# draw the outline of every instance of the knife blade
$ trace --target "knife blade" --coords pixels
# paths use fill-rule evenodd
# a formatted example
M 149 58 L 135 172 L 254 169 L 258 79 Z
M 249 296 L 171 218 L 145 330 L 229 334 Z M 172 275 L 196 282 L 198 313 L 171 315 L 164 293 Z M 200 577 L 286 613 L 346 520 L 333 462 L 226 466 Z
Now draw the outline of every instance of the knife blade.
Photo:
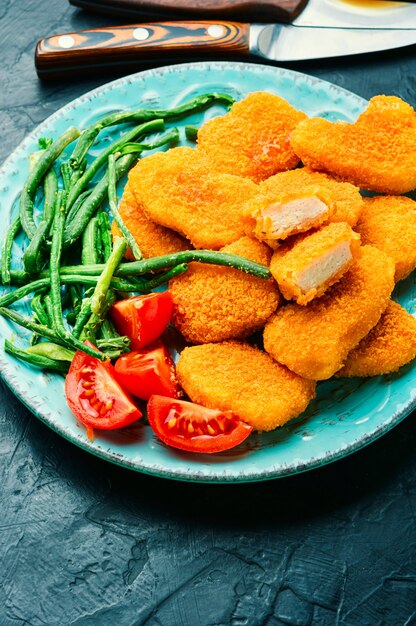
M 69 0 L 72 5 L 82 8 L 118 16 L 131 20 L 149 21 L 149 13 L 156 19 L 227 19 L 239 21 L 282 22 L 298 26 L 365 29 L 369 28 L 398 29 L 416 29 L 416 7 L 415 0 L 404 2 L 397 0 L 264 0 L 258 2 L 252 0 Z
M 41 39 L 37 44 L 35 54 L 35 64 L 38 75 L 43 78 L 54 77 L 62 73 L 116 66 L 128 72 L 132 64 L 165 60 L 169 62 L 178 55 L 183 60 L 219 55 L 223 58 L 250 57 L 278 62 L 306 60 L 351 55 L 384 50 L 416 44 L 416 30 L 395 30 L 311 28 L 276 24 L 249 24 L 221 21 L 181 22 L 162 22 L 100 28 L 56 35 Z

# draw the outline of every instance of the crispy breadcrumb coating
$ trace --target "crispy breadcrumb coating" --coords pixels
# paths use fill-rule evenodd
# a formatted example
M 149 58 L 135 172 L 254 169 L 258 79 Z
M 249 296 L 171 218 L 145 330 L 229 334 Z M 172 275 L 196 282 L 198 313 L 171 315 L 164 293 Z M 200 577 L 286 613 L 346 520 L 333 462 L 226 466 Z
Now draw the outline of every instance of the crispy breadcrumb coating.
M 268 196 L 272 199 L 274 195 L 278 195 L 283 193 L 300 192 L 306 188 L 315 185 L 325 189 L 330 193 L 333 205 L 333 210 L 329 219 L 332 222 L 345 222 L 354 227 L 359 217 L 362 206 L 362 198 L 358 188 L 349 183 L 339 182 L 335 180 L 325 173 L 316 172 L 306 167 L 302 167 L 275 175 L 262 182 L 259 186 L 259 193 Z
M 377 323 L 388 304 L 394 285 L 394 261 L 383 252 L 372 246 L 361 246 L 361 253 L 348 272 L 320 298 L 314 300 L 306 306 L 291 304 L 280 308 L 274 316 L 267 322 L 264 332 L 264 344 L 266 351 L 278 361 L 303 377 L 318 380 L 328 379 L 341 368 L 348 354 L 369 332 Z
M 176 233 L 155 223 L 146 217 L 140 205 L 135 198 L 132 192 L 130 182 L 127 182 L 120 201 L 119 210 L 120 215 L 126 227 L 130 231 L 137 243 L 141 251 L 144 258 L 149 258 L 186 250 L 191 248 L 190 243 Z M 115 222 L 113 220 L 112 229 L 113 237 L 121 235 L 120 231 Z M 125 256 L 131 260 L 135 260 L 129 248 Z
M 351 182 L 361 188 L 389 194 L 402 194 L 416 188 L 416 113 L 413 108 L 398 97 L 380 95 L 371 99 L 367 108 L 353 124 L 342 122 L 332 122 L 319 118 L 308 119 L 300 123 L 293 132 L 291 141 L 293 149 L 303 162 L 313 169 L 327 172 L 340 179 Z
M 163 153 L 156 153 L 143 159 L 131 170 L 129 178 L 131 187 L 135 197 L 148 218 L 165 227 L 173 229 L 188 238 L 196 248 L 218 249 L 236 240 L 245 234 L 242 218 L 243 204 L 257 192 L 257 185 L 248 179 L 233 175 L 214 172 L 206 158 L 196 149 L 185 147 L 178 147 Z
M 205 123 L 198 131 L 198 148 L 207 154 L 213 167 L 221 172 L 243 176 L 258 182 L 278 172 L 293 168 L 298 164 L 299 160 L 290 145 L 290 135 L 296 124 L 307 117 L 304 113 L 295 109 L 285 100 L 276 95 L 265 92 L 253 92 L 241 101 L 234 104 L 230 112 L 221 117 L 217 117 Z
M 192 401 L 207 407 L 222 410 L 230 410 L 259 431 L 269 431 L 284 424 L 304 411 L 315 394 L 315 385 L 313 381 L 303 379 L 275 361 L 264 352 L 249 344 L 231 341 L 227 342 L 188 347 L 182 352 L 177 365 L 178 380 Z
M 412 360 L 416 357 L 416 319 L 396 302 L 391 301 L 378 323 L 362 341 L 348 355 L 343 368 L 337 372 L 337 377 L 359 377 L 374 376 L 394 372 Z
M 298 304 L 305 305 L 315 298 L 320 296 L 343 276 L 359 253 L 360 237 L 347 223 L 333 223 L 322 227 L 311 233 L 292 238 L 275 252 L 271 260 L 270 269 L 284 297 L 289 300 L 294 299 Z
M 328 220 L 333 210 L 333 204 L 331 194 L 325 189 L 316 185 L 312 185 L 296 192 L 275 194 L 271 195 L 260 193 L 247 202 L 244 212 L 244 217 L 247 234 L 267 243 L 276 248 L 280 240 L 284 240 L 293 235 L 310 230 Z
M 265 280 L 242 272 L 233 268 L 197 263 L 191 263 L 187 272 L 169 282 L 169 289 L 172 295 L 174 304 L 173 323 L 188 342 L 197 343 L 219 342 L 228 339 L 245 337 L 262 328 L 267 320 L 277 308 L 280 298 L 276 283 L 272 280 Z M 244 237 L 236 242 L 223 248 L 222 251 L 243 256 L 264 265 L 269 265 L 271 254 L 270 248 L 256 240 Z
M 396 264 L 395 277 L 396 282 L 407 277 L 416 266 L 416 202 L 408 197 L 394 196 L 381 196 L 365 199 L 362 212 L 356 230 L 360 233 L 363 244 L 371 244 L 382 250 L 392 258 Z

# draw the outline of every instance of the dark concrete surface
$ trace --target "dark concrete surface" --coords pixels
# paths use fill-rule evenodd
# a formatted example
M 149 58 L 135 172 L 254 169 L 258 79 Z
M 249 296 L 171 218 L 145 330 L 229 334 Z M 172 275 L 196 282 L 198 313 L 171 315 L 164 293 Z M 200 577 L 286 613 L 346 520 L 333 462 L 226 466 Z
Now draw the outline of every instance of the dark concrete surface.
M 321 469 L 300 476 L 258 484 L 219 486 L 178 483 L 132 473 L 94 458 L 54 434 L 27 411 L 2 382 L 0 387 L 0 626 L 86 625 L 115 626 L 316 626 L 409 626 L 416 623 L 416 427 L 412 415 L 387 435 L 355 455 Z M 4 160 L 26 134 L 63 104 L 106 81 L 104 76 L 43 85 L 37 78 L 32 59 L 37 38 L 59 32 L 116 23 L 115 19 L 75 10 L 64 0 L 0 0 L 0 161 Z M 414 47 L 394 52 L 340 60 L 299 63 L 290 67 L 331 81 L 367 98 L 379 93 L 396 94 L 416 106 L 416 51 Z

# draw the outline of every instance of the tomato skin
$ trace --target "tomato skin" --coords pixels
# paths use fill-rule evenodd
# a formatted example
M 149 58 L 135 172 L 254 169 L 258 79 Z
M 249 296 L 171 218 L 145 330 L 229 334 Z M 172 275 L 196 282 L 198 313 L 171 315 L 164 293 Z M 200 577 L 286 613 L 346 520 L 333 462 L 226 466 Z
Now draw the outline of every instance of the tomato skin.
M 65 389 L 66 399 L 69 407 L 79 421 L 89 428 L 111 430 L 124 427 L 138 420 L 142 415 L 128 392 L 124 391 L 116 380 L 114 369 L 109 361 L 103 362 L 80 351 L 77 351 L 72 361 L 65 383 Z M 87 345 L 93 346 L 88 340 Z
M 117 330 L 122 335 L 127 335 L 131 341 L 130 346 L 132 350 L 137 350 L 150 344 L 160 337 L 164 331 L 171 318 L 173 310 L 173 300 L 171 294 L 167 291 L 138 296 L 118 301 L 112 305 L 109 311 L 109 315 Z
M 235 447 L 247 438 L 254 428 L 242 421 L 230 411 L 223 412 L 218 410 L 209 409 L 194 403 L 153 395 L 149 401 L 147 407 L 149 423 L 156 435 L 167 445 L 183 450 L 200 453 L 216 453 Z
M 176 379 L 174 363 L 166 347 L 161 340 L 157 340 L 156 342 L 140 350 L 133 351 L 119 357 L 114 366 L 117 379 L 122 387 L 127 389 L 132 395 L 147 401 L 154 394 L 175 398 L 179 398 L 179 386 Z

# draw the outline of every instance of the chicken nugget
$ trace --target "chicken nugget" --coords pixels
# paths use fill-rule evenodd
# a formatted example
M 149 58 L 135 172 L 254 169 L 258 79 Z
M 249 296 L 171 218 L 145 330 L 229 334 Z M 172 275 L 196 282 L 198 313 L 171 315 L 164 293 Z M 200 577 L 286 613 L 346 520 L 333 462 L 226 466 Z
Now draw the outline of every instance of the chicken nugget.
M 174 301 L 173 323 L 188 342 L 197 343 L 219 342 L 228 339 L 245 337 L 262 328 L 267 320 L 277 308 L 280 298 L 276 283 L 272 280 L 265 280 L 242 272 L 233 268 L 197 263 L 191 263 L 187 272 L 169 282 L 169 289 Z M 222 251 L 243 256 L 264 265 L 269 265 L 272 251 L 264 244 L 246 236 L 236 242 L 223 248 Z
M 132 235 L 137 243 L 141 251 L 144 258 L 149 258 L 186 250 L 192 248 L 187 240 L 181 237 L 175 232 L 157 224 L 146 217 L 140 205 L 135 198 L 132 192 L 130 182 L 127 182 L 123 192 L 119 207 L 119 213 L 125 225 Z M 113 237 L 122 235 L 115 221 L 113 221 L 112 228 Z M 131 260 L 135 260 L 129 248 L 125 256 Z
M 316 186 L 305 187 L 302 191 L 297 192 L 267 195 L 260 194 L 247 202 L 244 214 L 247 234 L 253 235 L 261 241 L 265 241 L 274 248 L 278 247 L 280 240 L 284 240 L 295 234 L 307 231 L 327 221 L 333 209 L 332 199 L 328 191 L 315 185 Z
M 270 197 L 272 202 L 273 196 L 285 193 L 300 192 L 304 191 L 305 187 L 317 186 L 326 190 L 330 193 L 333 205 L 333 209 L 328 221 L 333 222 L 345 222 L 354 227 L 358 220 L 362 207 L 363 200 L 358 188 L 351 184 L 337 181 L 324 173 L 314 171 L 306 167 L 304 167 L 284 172 L 278 173 L 259 184 L 259 193 Z
M 413 108 L 398 97 L 380 95 L 371 99 L 367 108 L 358 118 L 355 123 L 333 122 L 319 118 L 308 119 L 300 122 L 292 134 L 291 143 L 295 152 L 305 164 L 313 169 L 327 172 L 340 179 L 351 182 L 361 188 L 389 194 L 402 194 L 416 188 L 416 114 Z
M 416 357 L 416 319 L 402 307 L 394 301 L 390 301 L 388 307 L 382 315 L 379 322 L 361 342 L 349 353 L 344 365 L 337 373 L 336 377 L 360 377 L 375 376 L 394 372 L 412 360 Z
M 264 345 L 266 350 L 273 358 L 301 376 L 315 380 L 328 379 L 341 368 L 348 354 L 378 322 L 388 304 L 394 285 L 394 261 L 374 246 L 361 246 L 361 254 L 341 280 L 330 288 L 322 297 L 314 300 L 306 306 L 291 303 L 279 309 L 266 324 L 264 332 Z
M 279 248 L 273 255 L 270 266 L 271 272 L 277 282 L 284 297 L 289 300 L 294 299 L 298 304 L 305 305 L 313 299 L 322 295 L 325 291 L 342 277 L 349 268 L 358 254 L 360 245 L 360 237 L 347 223 L 331 223 L 313 232 L 293 238 Z
M 259 182 L 278 172 L 293 168 L 298 164 L 299 160 L 290 145 L 290 136 L 297 123 L 306 118 L 306 114 L 293 108 L 287 101 L 276 95 L 266 92 L 253 92 L 241 101 L 234 104 L 229 113 L 221 117 L 217 117 L 205 123 L 198 131 L 198 148 L 207 154 L 213 167 L 221 172 L 239 175 Z
M 363 243 L 373 245 L 382 250 L 392 258 L 396 264 L 395 275 L 396 282 L 407 277 L 416 266 L 416 202 L 408 197 L 394 196 L 381 196 L 365 199 L 363 209 L 356 229 L 360 234 Z
M 242 216 L 243 206 L 257 191 L 257 185 L 250 180 L 229 174 L 221 174 L 213 171 L 205 156 L 195 148 L 179 147 L 163 153 L 156 153 L 143 159 L 131 170 L 129 179 L 134 196 L 148 218 L 165 227 L 173 229 L 189 239 L 196 248 L 218 249 L 236 240 L 245 234 Z
M 193 402 L 224 411 L 230 410 L 259 431 L 268 431 L 284 424 L 304 411 L 315 394 L 315 382 L 303 379 L 275 361 L 263 351 L 246 343 L 230 341 L 226 342 L 188 347 L 183 350 L 177 365 L 177 373 L 179 382 Z

